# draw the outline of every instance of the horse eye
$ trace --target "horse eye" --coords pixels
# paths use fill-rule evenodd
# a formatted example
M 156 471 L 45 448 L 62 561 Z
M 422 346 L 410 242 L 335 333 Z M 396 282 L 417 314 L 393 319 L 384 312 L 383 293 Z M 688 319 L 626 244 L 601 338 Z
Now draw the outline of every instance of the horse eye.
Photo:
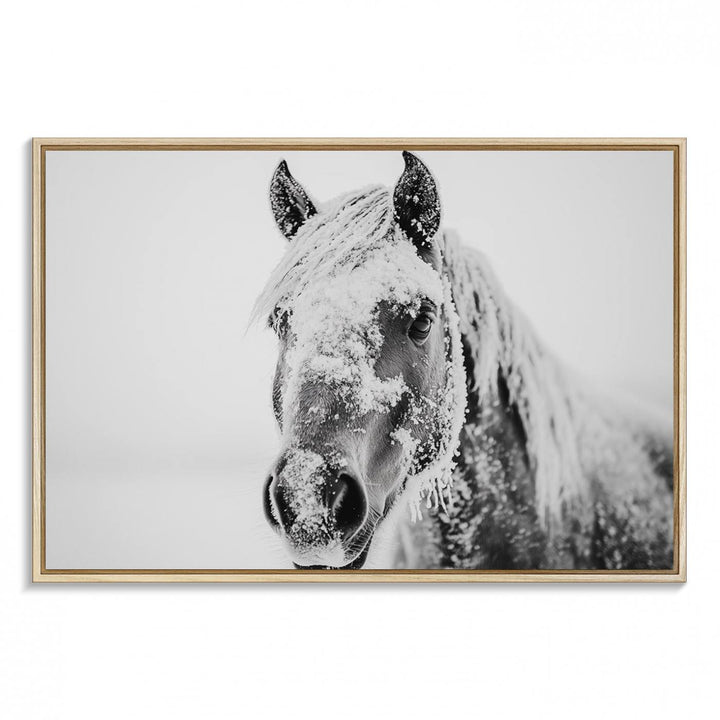
M 422 344 L 428 337 L 434 319 L 431 313 L 422 310 L 415 319 L 410 327 L 408 334 L 412 340 L 418 344 Z

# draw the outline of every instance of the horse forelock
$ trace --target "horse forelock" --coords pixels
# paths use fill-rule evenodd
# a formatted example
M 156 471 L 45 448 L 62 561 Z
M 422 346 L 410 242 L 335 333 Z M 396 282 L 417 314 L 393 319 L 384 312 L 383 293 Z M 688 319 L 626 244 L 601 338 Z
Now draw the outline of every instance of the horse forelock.
M 251 320 L 261 320 L 271 314 L 276 307 L 297 296 L 312 283 L 321 282 L 339 269 L 359 264 L 371 249 L 378 247 L 394 231 L 392 198 L 390 190 L 382 186 L 372 186 L 338 197 L 319 207 L 319 212 L 308 220 L 300 229 L 290 243 L 282 259 L 272 273 L 253 309 Z

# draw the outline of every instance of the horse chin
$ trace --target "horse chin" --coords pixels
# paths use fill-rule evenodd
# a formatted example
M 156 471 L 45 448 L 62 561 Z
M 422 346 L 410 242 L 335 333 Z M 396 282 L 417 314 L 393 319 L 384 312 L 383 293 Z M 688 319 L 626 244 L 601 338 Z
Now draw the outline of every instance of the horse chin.
M 372 535 L 367 541 L 364 546 L 355 557 L 352 561 L 343 565 L 306 564 L 301 564 L 293 562 L 294 567 L 298 570 L 358 570 L 363 567 L 367 559 L 371 543 Z

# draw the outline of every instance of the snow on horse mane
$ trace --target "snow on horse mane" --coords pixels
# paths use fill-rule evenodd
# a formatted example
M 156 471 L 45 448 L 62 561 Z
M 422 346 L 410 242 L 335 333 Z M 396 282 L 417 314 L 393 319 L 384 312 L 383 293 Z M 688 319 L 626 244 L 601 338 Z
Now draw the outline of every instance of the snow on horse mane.
M 556 524 L 569 507 L 588 498 L 591 469 L 607 461 L 608 438 L 627 446 L 611 412 L 604 415 L 541 344 L 524 316 L 505 295 L 483 254 L 462 246 L 453 232 L 439 232 L 436 238 L 444 260 L 442 276 L 421 258 L 393 221 L 393 193 L 385 187 L 370 187 L 327 203 L 301 227 L 256 303 L 253 317 L 302 315 L 304 326 L 286 361 L 296 368 L 292 382 L 311 379 L 331 382 L 343 389 L 346 401 L 360 413 L 389 408 L 396 405 L 406 388 L 402 377 L 381 380 L 374 372 L 374 360 L 382 339 L 377 324 L 376 309 L 379 301 L 416 307 L 425 296 L 446 310 L 447 385 L 445 391 L 446 440 L 433 465 L 413 474 L 410 463 L 415 441 L 405 430 L 394 433 L 393 441 L 400 442 L 408 457 L 408 486 L 417 497 L 442 504 L 451 483 L 451 470 L 463 424 L 473 427 L 477 418 L 466 418 L 465 371 L 462 358 L 461 335 L 472 358 L 474 373 L 469 390 L 484 395 L 492 391 L 500 371 L 506 381 L 511 401 L 517 407 L 527 435 L 527 453 L 533 471 L 538 515 L 549 528 Z M 625 448 L 624 461 L 642 463 L 637 447 Z
M 445 232 L 444 258 L 452 283 L 454 297 L 460 317 L 460 328 L 474 359 L 474 389 L 481 397 L 492 389 L 500 371 L 506 381 L 511 401 L 517 408 L 527 435 L 527 452 L 533 466 L 538 515 L 549 524 L 561 517 L 564 503 L 570 504 L 585 497 L 588 491 L 578 449 L 576 419 L 573 414 L 579 407 L 575 389 L 568 381 L 568 372 L 543 348 L 526 318 L 507 297 L 496 278 L 485 256 L 480 252 L 463 247 L 454 233 Z
M 507 296 L 495 276 L 486 257 L 481 252 L 462 246 L 454 232 L 445 232 L 444 258 L 460 320 L 460 329 L 474 363 L 473 390 L 481 397 L 491 390 L 499 374 L 506 380 L 510 401 L 517 408 L 527 437 L 526 448 L 534 478 L 537 513 L 551 533 L 571 509 L 577 512 L 588 506 L 592 493 L 591 482 L 601 482 L 613 493 L 627 497 L 643 485 L 647 496 L 657 476 L 651 455 L 672 446 L 671 430 L 662 419 L 641 403 L 596 389 L 565 366 L 542 344 L 527 318 Z
M 389 191 L 381 186 L 372 186 L 337 198 L 320 207 L 320 212 L 307 220 L 294 237 L 281 261 L 271 275 L 254 308 L 253 316 L 256 320 L 272 313 L 278 305 L 284 305 L 315 283 L 322 282 L 337 274 L 338 269 L 358 267 L 362 265 L 369 250 L 382 247 L 393 227 L 392 203 Z

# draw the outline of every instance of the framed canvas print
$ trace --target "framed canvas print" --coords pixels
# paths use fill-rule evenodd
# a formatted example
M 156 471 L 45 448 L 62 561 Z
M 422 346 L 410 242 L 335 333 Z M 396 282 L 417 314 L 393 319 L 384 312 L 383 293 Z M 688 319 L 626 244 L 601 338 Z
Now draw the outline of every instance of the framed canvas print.
M 51 139 L 33 141 L 33 579 L 41 582 L 116 581 L 685 581 L 685 139 Z

